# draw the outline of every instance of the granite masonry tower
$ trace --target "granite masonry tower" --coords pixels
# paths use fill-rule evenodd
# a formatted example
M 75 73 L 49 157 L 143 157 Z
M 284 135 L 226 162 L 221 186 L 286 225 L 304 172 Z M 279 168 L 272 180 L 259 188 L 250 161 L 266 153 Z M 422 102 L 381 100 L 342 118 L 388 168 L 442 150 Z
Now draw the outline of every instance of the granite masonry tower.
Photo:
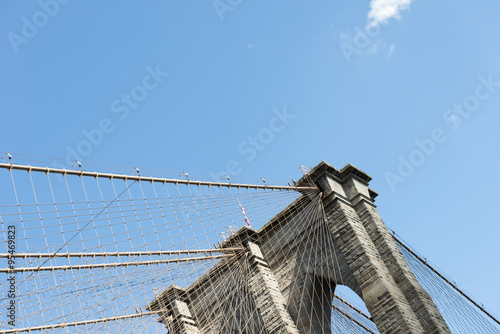
M 221 249 L 238 246 L 243 247 L 235 256 L 221 261 L 187 288 L 172 286 L 156 297 L 147 307 L 151 311 L 160 311 L 159 320 L 172 334 L 213 333 L 331 333 L 332 303 L 336 285 L 345 285 L 355 292 L 364 302 L 380 333 L 451 333 L 429 294 L 421 287 L 373 204 L 376 193 L 367 186 L 372 177 L 350 164 L 339 170 L 322 161 L 296 184 L 314 183 L 318 188 L 317 192 L 304 193 L 258 231 L 244 227 L 220 245 Z

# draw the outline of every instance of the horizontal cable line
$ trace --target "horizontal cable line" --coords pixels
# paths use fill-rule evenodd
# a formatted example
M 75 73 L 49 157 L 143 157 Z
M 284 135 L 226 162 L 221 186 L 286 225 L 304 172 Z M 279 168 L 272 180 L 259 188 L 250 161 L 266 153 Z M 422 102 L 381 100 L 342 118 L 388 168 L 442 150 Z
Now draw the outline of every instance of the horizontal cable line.
M 106 217 L 95 219 L 93 221 L 103 221 L 114 220 L 139 216 L 148 216 L 151 214 L 162 214 L 159 216 L 149 217 L 144 220 L 149 220 L 149 218 L 174 217 L 186 214 L 201 212 L 207 212 L 222 208 L 226 209 L 229 205 L 229 209 L 233 209 L 233 211 L 229 210 L 223 215 L 225 216 L 241 212 L 241 208 L 232 203 L 223 203 L 213 206 L 205 206 L 207 207 L 198 206 L 186 207 L 182 210 L 178 210 L 169 208 L 157 207 L 150 206 L 152 207 L 142 209 L 116 210 L 110 210 L 109 208 L 105 211 Z M 50 227 L 77 223 L 90 218 L 94 212 L 75 215 L 55 216 L 17 220 L 4 220 L 4 223 L 29 222 L 34 222 L 60 220 L 65 220 L 65 222 L 56 224 L 44 224 L 43 227 Z M 248 211 L 265 206 L 270 206 L 267 204 L 279 203 L 280 198 L 276 198 L 270 203 L 257 202 L 257 203 L 246 204 L 245 207 Z M 42 227 L 35 225 L 23 228 L 26 230 Z M 198 217 L 205 217 L 209 216 L 208 214 L 195 216 Z M 119 209 L 119 207 L 109 207 L 112 209 Z M 93 211 L 96 211 L 104 208 L 97 208 Z M 66 221 L 66 220 L 74 219 L 70 221 Z M 25 212 L 23 215 L 27 215 Z
M 242 193 L 232 194 L 228 193 L 195 195 L 177 196 L 169 196 L 147 197 L 129 198 L 119 199 L 119 203 L 128 202 L 132 202 L 132 204 L 122 205 L 127 206 L 135 205 L 137 201 L 155 201 L 152 203 L 158 203 L 157 200 L 165 200 L 165 202 L 158 202 L 160 203 L 177 204 L 181 205 L 186 202 L 186 197 L 191 202 L 201 199 L 212 201 L 216 201 L 223 198 L 240 197 L 238 198 L 247 197 L 253 198 L 253 197 L 258 195 L 258 193 L 247 192 L 249 193 Z M 40 207 L 47 206 L 62 205 L 85 204 L 92 204 L 96 203 L 100 204 L 109 202 L 111 199 L 106 200 L 82 201 L 60 202 L 55 202 L 24 204 L 14 204 L 0 205 L 0 207 L 18 207 L 40 206 Z M 52 212 L 50 211 L 40 211 L 43 212 Z M 97 205 L 96 208 L 100 208 Z
M 163 311 L 151 311 L 149 312 L 144 312 L 135 314 L 120 316 L 104 318 L 73 322 L 68 323 L 64 323 L 49 325 L 42 326 L 28 327 L 16 329 L 0 330 L 0 334 L 27 332 L 36 331 L 51 330 L 59 328 L 72 327 L 81 325 L 85 325 L 101 323 L 110 321 L 114 321 L 147 316 L 155 315 Z
M 101 222 L 122 220 L 122 223 L 131 222 L 136 222 L 137 219 L 128 220 L 138 216 L 142 217 L 137 220 L 150 221 L 153 219 L 166 218 L 173 218 L 185 215 L 191 215 L 198 212 L 198 215 L 190 218 L 189 220 L 184 219 L 180 220 L 172 220 L 167 223 L 186 222 L 189 226 L 191 220 L 205 218 L 216 215 L 209 210 L 213 211 L 228 205 L 223 204 L 219 206 L 187 209 L 182 211 L 178 210 L 169 210 L 159 207 L 153 207 L 139 211 L 140 210 L 105 211 L 106 217 L 94 219 L 95 222 Z M 18 220 L 5 220 L 3 224 L 43 222 L 43 225 L 38 225 L 32 224 L 31 226 L 19 228 L 19 230 L 35 230 L 43 227 L 45 228 L 56 227 L 81 223 L 87 220 L 91 220 L 92 213 L 77 215 L 70 215 L 55 217 L 56 216 Z M 234 206 L 229 210 L 220 216 L 226 217 L 227 216 L 231 217 L 240 213 L 241 208 Z M 266 203 L 251 204 L 245 206 L 246 210 L 252 214 L 252 210 L 263 207 Z M 64 220 L 64 222 L 50 224 L 46 221 Z M 6 229 L 0 229 L 0 231 L 6 232 Z M 274 208 L 271 208 L 265 212 L 268 212 Z M 202 215 L 199 214 L 201 212 L 206 213 Z M 104 224 L 102 227 L 109 226 Z
M 344 299 L 335 294 L 334 293 L 334 298 L 338 299 L 341 302 L 357 312 L 361 315 L 365 317 L 367 319 L 371 321 L 372 321 L 371 317 L 366 314 L 361 310 L 356 307 L 348 302 Z
M 50 253 L 18 253 L 14 254 L 6 253 L 0 253 L 0 258 L 43 258 L 47 257 L 51 258 L 62 257 L 66 258 L 73 257 L 83 258 L 84 257 L 100 257 L 117 256 L 115 257 L 124 256 L 141 256 L 164 255 L 198 254 L 199 253 L 222 253 L 233 252 L 243 250 L 246 248 L 224 248 L 222 249 L 210 249 L 190 250 L 168 251 L 155 251 L 121 252 L 96 252 L 80 253 L 82 252 L 74 253 L 56 253 L 58 254 Z
M 157 273 L 153 274 L 146 272 L 141 272 L 140 280 L 136 279 L 131 283 L 127 278 L 122 275 L 113 276 L 113 280 L 110 278 L 104 282 L 99 283 L 99 287 L 92 286 L 92 284 L 83 287 L 82 284 L 76 283 L 74 281 L 68 282 L 57 283 L 57 287 L 52 287 L 47 289 L 36 291 L 36 293 L 30 294 L 28 290 L 24 293 L 21 293 L 22 303 L 26 308 L 29 303 L 37 303 L 35 295 L 48 293 L 53 296 L 52 292 L 53 290 L 62 286 L 64 292 L 60 293 L 58 292 L 58 297 L 69 294 L 72 296 L 76 295 L 80 296 L 84 293 L 90 293 L 88 294 L 98 293 L 102 296 L 108 293 L 116 293 L 123 296 L 122 291 L 138 286 L 142 287 L 145 285 L 149 287 L 162 281 L 162 283 L 175 281 L 182 278 L 194 279 L 200 275 L 199 270 L 195 271 L 183 276 L 179 274 L 177 268 L 171 273 L 167 270 L 168 275 L 164 278 L 165 274 L 162 270 L 161 279 Z M 134 294 L 136 297 L 141 290 L 136 289 Z M 86 276 L 79 278 L 84 280 L 88 277 Z M 45 303 L 45 309 L 48 310 L 48 305 Z M 60 306 L 60 303 L 57 306 L 53 305 L 54 309 Z M 66 288 L 63 287 L 68 284 L 72 284 Z M 66 306 L 72 304 L 66 301 Z M 81 300 L 75 300 L 73 303 L 79 302 Z M 143 275 L 149 275 L 145 279 Z M 93 308 L 89 306 L 84 309 Z M 149 301 L 149 296 L 145 298 Z M 25 297 L 29 300 L 24 301 Z M 76 285 L 76 289 L 72 288 Z M 126 281 L 119 281 L 122 279 Z
M 153 210 L 151 208 L 149 213 L 131 214 L 125 215 L 113 217 L 106 217 L 93 219 L 94 222 L 104 222 L 109 221 L 109 225 L 100 225 L 95 227 L 99 229 L 106 228 L 112 226 L 120 226 L 124 224 L 129 224 L 138 223 L 142 221 L 153 221 L 156 219 L 176 217 L 180 215 L 174 211 L 165 211 L 160 208 L 156 208 Z M 203 211 L 207 212 L 206 214 L 186 219 L 168 221 L 166 225 L 169 230 L 187 226 L 191 226 L 193 221 L 202 221 L 206 222 L 211 221 L 213 222 L 215 216 L 216 222 L 207 226 L 211 226 L 221 222 L 234 220 L 237 213 L 238 215 L 240 210 L 236 206 L 234 211 L 226 211 L 222 214 L 218 214 L 214 212 L 209 212 L 209 209 L 187 210 L 179 213 L 184 214 Z M 37 230 L 43 227 L 44 228 L 64 226 L 68 225 L 71 226 L 85 221 L 68 221 L 64 223 L 54 224 L 45 224 L 42 226 L 36 225 L 18 229 L 24 231 L 33 230 Z M 246 207 L 248 212 L 253 211 L 254 208 L 262 208 L 262 203 L 252 203 L 252 205 L 247 205 Z M 260 210 L 260 214 L 267 214 L 273 210 L 272 208 L 267 210 Z M 151 216 L 146 218 L 130 219 L 131 218 L 146 215 Z M 152 228 L 158 225 L 153 225 L 148 227 L 141 227 L 144 229 Z M 47 234 L 45 236 L 60 234 L 59 230 L 57 233 Z M 69 233 L 76 230 L 67 230 L 63 233 Z M 74 216 L 64 216 L 64 218 L 74 218 Z M 14 221 L 15 222 L 25 222 L 30 220 Z M 37 218 L 32 221 L 41 221 Z M 42 236 L 29 236 L 32 238 Z M 50 219 L 41 219 L 45 221 Z M 7 230 L 0 230 L 4 232 Z M 87 216 L 91 216 L 89 213 Z M 171 226 L 177 224 L 177 226 Z
M 333 309 L 334 309 L 349 319 L 362 328 L 372 334 L 378 334 L 374 332 L 357 320 L 340 308 L 334 305 L 332 305 Z
M 88 177 L 114 179 L 150 182 L 163 183 L 180 184 L 202 186 L 236 188 L 275 190 L 290 190 L 295 191 L 316 190 L 316 187 L 277 186 L 277 185 L 245 184 L 238 183 L 222 182 L 200 181 L 176 179 L 152 177 L 145 177 L 138 175 L 130 175 L 105 173 L 69 170 L 44 167 L 40 167 L 25 165 L 18 165 L 14 164 L 0 163 L 0 168 L 12 170 L 22 170 L 30 172 L 32 171 L 36 172 L 51 173 L 66 175 L 73 175 L 81 177 L 85 176 Z
M 233 255 L 224 255 L 214 255 L 210 256 L 189 258 L 173 259 L 164 260 L 146 261 L 115 263 L 88 264 L 84 265 L 74 265 L 58 266 L 36 267 L 22 267 L 13 269 L 3 268 L 0 269 L 0 273 L 31 272 L 47 271 L 66 270 L 73 270 L 92 269 L 114 267 L 123 267 L 144 265 L 148 265 L 163 264 L 185 262 L 210 260 L 219 259 L 235 256 Z
M 77 296 L 90 296 L 90 298 L 98 298 L 104 304 L 109 303 L 116 298 L 129 297 L 131 301 L 139 299 L 141 302 L 135 305 L 141 305 L 150 301 L 151 297 L 149 293 L 150 287 L 157 283 L 155 278 L 162 279 L 155 275 L 147 279 L 148 285 L 148 291 L 141 290 L 143 282 L 136 279 L 132 285 L 125 282 L 123 283 L 118 282 L 120 288 L 117 290 L 114 289 L 114 284 L 111 283 L 105 290 L 97 289 L 99 290 L 85 291 L 83 290 L 89 290 L 89 286 L 80 291 L 79 284 L 76 290 L 65 291 L 62 295 L 66 294 L 70 295 L 70 299 L 73 299 L 73 302 L 68 302 L 68 299 L 64 298 L 65 302 L 63 307 L 67 307 L 77 303 L 80 301 Z M 52 306 L 52 311 L 57 310 L 61 305 L 57 298 L 53 298 L 50 305 L 46 304 L 44 306 L 44 310 L 48 313 L 48 307 Z M 24 297 L 29 299 L 26 301 L 34 304 L 37 303 L 36 299 L 38 299 L 35 295 L 25 296 Z M 171 283 L 172 281 L 163 278 L 162 283 Z M 83 308 L 93 310 L 93 306 L 90 305 Z M 130 296 L 130 292 L 133 287 L 134 289 L 133 296 Z M 45 290 L 52 296 L 51 290 Z M 37 314 L 35 310 L 31 315 L 32 316 Z M 33 310 L 38 306 L 34 305 Z M 22 306 L 26 306 L 25 302 Z M 112 299 L 108 296 L 113 296 Z M 65 316 L 69 315 L 67 312 Z M 86 294 L 82 294 L 83 291 Z
M 166 229 L 161 232 L 166 232 L 172 230 L 176 230 L 183 227 L 192 225 L 192 220 L 203 219 L 211 215 L 204 215 L 202 216 L 195 217 L 192 219 L 185 219 L 177 221 L 169 222 L 170 225 L 178 223 L 187 223 L 177 226 L 166 226 Z M 133 223 L 138 223 L 142 220 L 139 219 L 133 220 L 128 220 L 111 223 L 108 225 L 96 227 L 99 229 L 115 226 L 120 226 L 124 223 L 128 224 Z M 160 226 L 152 225 L 153 226 L 142 227 L 140 229 L 125 231 L 118 233 L 115 232 L 113 235 L 116 236 L 120 235 L 124 235 L 128 233 L 136 232 L 153 229 Z M 215 218 L 222 219 L 220 222 L 223 223 L 229 221 L 234 221 L 233 213 L 228 212 Z M 190 231 L 191 232 L 202 230 L 207 227 L 215 226 L 216 223 L 205 226 L 197 228 Z M 21 229 L 25 231 L 31 229 L 39 229 L 41 226 L 35 226 Z M 153 216 L 152 219 L 158 219 L 167 216 L 163 215 L 161 216 Z M 56 233 L 46 234 L 46 236 L 56 235 L 60 235 L 61 231 Z M 101 219 L 94 219 L 94 221 L 107 220 L 105 217 Z M 74 226 L 75 222 L 69 222 L 64 224 L 66 225 L 70 224 Z M 68 230 L 63 233 L 70 233 L 77 230 Z M 76 241 L 78 242 L 68 243 L 68 245 L 73 245 L 76 243 L 80 243 L 81 241 Z M 260 213 L 267 214 L 269 210 L 264 210 Z M 29 236 L 31 237 L 23 240 L 33 239 L 37 236 Z M 46 225 L 45 227 L 51 226 L 53 227 L 58 225 Z M 142 234 L 137 236 L 139 238 L 146 234 Z M 168 240 L 166 239 L 160 239 L 159 241 Z M 120 217 L 112 219 L 116 219 L 120 220 Z M 177 234 L 174 236 L 178 236 L 182 234 Z M 90 239 L 85 239 L 83 241 L 87 241 Z M 105 246 L 111 244 L 102 244 Z M 208 220 L 213 221 L 213 218 Z M 105 235 L 108 237 L 112 235 L 107 235 Z M 151 233 L 145 235 L 151 235 Z M 121 240 L 122 242 L 125 240 Z
M 12 152 L 8 152 L 13 155 L 16 160 L 25 161 L 32 161 L 38 163 L 55 163 L 57 160 L 62 162 L 67 163 L 67 160 L 63 158 L 48 157 L 18 153 Z M 96 168 L 99 169 L 116 170 L 128 172 L 133 170 L 136 167 L 127 165 L 104 163 L 95 162 L 87 161 L 80 161 L 86 167 Z M 146 167 L 139 165 L 140 170 L 166 173 L 177 174 L 183 174 L 185 171 Z M 199 172 L 189 171 L 189 175 L 198 175 L 208 177 L 212 177 L 211 174 Z M 254 176 L 231 176 L 233 177 L 243 179 L 260 179 L 260 177 Z M 272 179 L 275 180 L 288 181 L 289 179 L 273 177 Z M 40 160 L 21 158 L 24 157 L 31 157 L 40 158 L 44 160 Z M 108 167 L 112 165 L 112 168 Z
M 125 275 L 114 275 L 112 281 L 109 277 L 105 282 L 100 282 L 98 287 L 91 285 L 94 283 L 86 281 L 91 275 L 87 275 L 77 278 L 83 282 L 76 283 L 74 279 L 68 278 L 71 280 L 65 281 L 59 281 L 50 288 L 38 290 L 34 293 L 28 290 L 22 293 L 19 300 L 23 300 L 23 305 L 29 303 L 36 303 L 33 296 L 44 294 L 48 292 L 53 296 L 52 291 L 62 287 L 64 292 L 61 293 L 57 290 L 58 297 L 68 294 L 74 295 L 75 294 L 81 295 L 84 293 L 94 294 L 92 293 L 120 293 L 120 291 L 134 287 L 152 286 L 160 282 L 162 283 L 176 281 L 180 279 L 194 279 L 200 276 L 201 269 L 191 269 L 194 271 L 183 274 L 178 272 L 178 269 L 172 269 L 172 270 L 162 271 L 161 279 L 156 271 L 154 273 L 148 272 L 141 272 L 140 279 L 136 279 L 131 282 Z M 28 301 L 24 301 L 27 297 Z M 141 290 L 136 289 L 136 292 Z
M 495 322 L 500 325 L 500 321 L 497 319 L 480 305 L 476 302 L 464 292 L 457 286 L 450 281 L 438 271 L 430 265 L 427 261 L 423 259 L 410 248 L 410 247 L 403 243 L 403 241 L 396 237 L 394 231 L 392 236 L 397 243 L 399 244 L 417 259 L 426 266 L 433 272 L 437 275 L 458 292 L 470 302 L 482 311 Z
M 229 202 L 224 197 L 224 203 L 217 203 L 223 200 L 202 203 L 188 201 L 173 205 L 169 202 L 149 202 L 124 205 L 116 200 L 117 204 L 108 206 L 106 211 L 108 215 L 117 215 L 110 218 L 121 218 L 117 214 L 129 212 L 140 215 L 146 215 L 151 211 L 158 212 L 158 210 L 166 212 L 177 212 L 184 213 L 207 210 L 224 206 L 231 206 L 236 209 L 241 209 L 237 206 L 237 202 Z M 60 219 L 65 219 L 91 216 L 91 210 L 98 211 L 102 210 L 104 206 L 98 206 L 94 207 L 85 207 L 64 209 L 60 210 L 40 211 L 24 211 L 21 215 L 35 215 L 42 214 L 43 218 L 35 218 L 19 220 L 4 220 L 5 223 L 23 222 Z M 251 201 L 251 204 L 245 202 L 245 207 L 261 206 L 271 201 L 275 202 L 288 197 L 280 196 L 276 196 L 279 194 L 273 194 L 272 196 L 268 195 L 263 199 L 261 198 Z M 14 212 L 10 213 L 3 213 L 2 217 L 14 216 L 19 216 L 19 212 Z M 79 214 L 73 214 L 59 215 L 61 212 L 73 213 L 74 212 Z M 50 213 L 59 213 L 57 215 L 47 216 Z M 53 205 L 61 205 L 61 203 L 50 204 Z M 143 201 L 143 199 L 136 199 L 136 201 Z M 34 203 L 29 205 L 36 206 Z
M 147 215 L 151 212 L 162 212 L 169 213 L 169 216 L 200 211 L 206 211 L 219 208 L 224 207 L 238 211 L 241 209 L 236 202 L 231 202 L 225 201 L 221 203 L 214 202 L 198 203 L 187 202 L 176 206 L 171 206 L 169 202 L 159 203 L 139 203 L 132 205 L 114 205 L 107 207 L 106 212 L 110 219 L 122 218 L 121 214 L 134 213 L 133 215 L 127 215 L 125 216 L 142 215 Z M 25 222 L 31 222 L 45 220 L 55 220 L 59 219 L 64 220 L 78 218 L 85 218 L 89 217 L 96 211 L 104 209 L 102 207 L 96 207 L 60 210 L 44 211 L 22 212 L 22 215 L 27 216 L 42 215 L 42 217 L 31 218 L 19 220 L 18 218 L 10 219 L 4 219 L 8 216 L 19 216 L 19 213 L 3 213 L 4 223 Z M 288 199 L 288 197 L 276 196 L 265 196 L 267 198 L 243 203 L 245 208 L 251 208 L 260 207 L 274 203 L 279 203 L 284 199 Z M 57 215 L 47 215 L 50 213 L 57 213 Z M 59 213 L 65 213 L 63 216 Z

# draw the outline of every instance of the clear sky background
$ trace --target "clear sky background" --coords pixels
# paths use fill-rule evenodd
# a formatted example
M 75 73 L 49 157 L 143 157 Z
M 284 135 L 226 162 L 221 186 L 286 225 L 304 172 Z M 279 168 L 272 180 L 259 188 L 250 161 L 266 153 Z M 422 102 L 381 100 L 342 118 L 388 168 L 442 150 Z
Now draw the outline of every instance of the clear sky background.
M 0 151 L 27 154 L 76 160 L 215 174 L 290 179 L 300 177 L 299 165 L 314 166 L 323 159 L 339 169 L 350 162 L 373 176 L 371 187 L 379 193 L 376 203 L 385 223 L 492 311 L 500 316 L 500 262 L 499 176 L 500 106 L 500 2 L 492 0 L 470 1 L 387 0 L 339 1 L 255 1 L 242 0 L 198 1 L 41 1 L 1 1 L 0 6 L 0 63 L 1 121 Z

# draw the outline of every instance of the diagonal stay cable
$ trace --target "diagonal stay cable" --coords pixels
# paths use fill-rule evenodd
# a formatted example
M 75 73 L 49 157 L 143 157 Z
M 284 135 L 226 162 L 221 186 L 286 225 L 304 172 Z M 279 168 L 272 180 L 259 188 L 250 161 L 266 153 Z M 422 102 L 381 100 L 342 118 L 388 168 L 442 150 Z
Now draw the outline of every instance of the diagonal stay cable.
M 127 186 L 124 190 L 111 201 L 97 214 L 91 219 L 81 228 L 57 250 L 49 257 L 42 263 L 25 279 L 20 282 L 18 286 L 19 287 L 26 281 L 33 276 L 34 273 L 38 272 L 41 267 L 47 263 L 50 259 L 54 258 L 57 253 L 59 252 L 70 242 L 83 230 L 98 217 L 112 204 L 135 183 L 138 181 L 134 180 L 131 184 Z

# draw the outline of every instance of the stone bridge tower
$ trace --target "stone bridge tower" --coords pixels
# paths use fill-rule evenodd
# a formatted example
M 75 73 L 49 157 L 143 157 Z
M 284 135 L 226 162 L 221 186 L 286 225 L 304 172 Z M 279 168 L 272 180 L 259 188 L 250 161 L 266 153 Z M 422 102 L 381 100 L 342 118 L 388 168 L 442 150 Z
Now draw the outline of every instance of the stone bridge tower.
M 238 245 L 245 247 L 235 257 L 222 261 L 186 289 L 172 286 L 152 301 L 147 308 L 152 311 L 163 310 L 158 321 L 164 323 L 171 333 L 331 333 L 332 300 L 336 285 L 346 285 L 363 300 L 380 333 L 451 333 L 431 298 L 418 282 L 379 215 L 374 204 L 376 193 L 367 187 L 371 177 L 350 164 L 339 170 L 322 161 L 299 181 L 298 185 L 314 182 L 320 189 L 316 192 L 305 193 L 258 231 L 244 227 L 222 244 L 222 248 Z

